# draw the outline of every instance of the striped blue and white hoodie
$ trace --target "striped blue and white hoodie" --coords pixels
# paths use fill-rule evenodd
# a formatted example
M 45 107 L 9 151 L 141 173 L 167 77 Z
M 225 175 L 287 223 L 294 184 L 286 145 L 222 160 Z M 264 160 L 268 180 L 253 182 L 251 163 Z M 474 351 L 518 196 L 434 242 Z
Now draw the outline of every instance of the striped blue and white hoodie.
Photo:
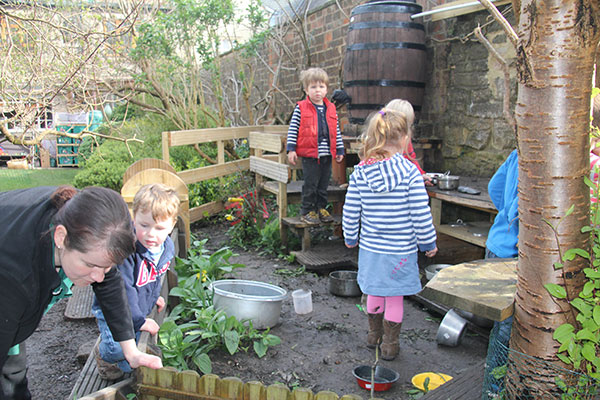
M 356 166 L 351 176 L 343 210 L 343 228 L 345 243 L 351 247 L 360 242 L 360 248 L 376 253 L 391 254 L 412 254 L 419 250 L 426 251 L 436 248 L 436 235 L 428 202 L 428 195 L 421 174 L 412 162 L 411 162 L 398 153 L 388 159 L 377 161 L 366 160 Z

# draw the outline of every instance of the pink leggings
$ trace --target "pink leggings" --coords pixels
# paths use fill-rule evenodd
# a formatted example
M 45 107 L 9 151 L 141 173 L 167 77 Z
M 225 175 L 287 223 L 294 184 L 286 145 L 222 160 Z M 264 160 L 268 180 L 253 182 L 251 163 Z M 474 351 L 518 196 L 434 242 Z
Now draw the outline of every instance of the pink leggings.
M 384 312 L 384 319 L 392 322 L 401 323 L 403 320 L 403 296 L 392 296 L 384 297 L 369 295 L 367 295 L 367 312 L 370 314 L 376 314 Z

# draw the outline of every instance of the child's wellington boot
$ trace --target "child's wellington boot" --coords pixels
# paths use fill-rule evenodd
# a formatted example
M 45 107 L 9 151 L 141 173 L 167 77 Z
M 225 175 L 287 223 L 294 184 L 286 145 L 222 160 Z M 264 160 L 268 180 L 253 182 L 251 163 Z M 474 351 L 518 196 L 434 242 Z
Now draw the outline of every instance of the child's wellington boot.
M 367 348 L 375 348 L 378 343 L 381 339 L 383 334 L 383 313 L 372 314 L 368 314 L 369 330 L 367 340 Z
M 394 360 L 399 353 L 399 333 L 401 329 L 402 323 L 391 322 L 387 320 L 383 320 L 383 336 L 381 348 L 381 358 L 388 361 Z

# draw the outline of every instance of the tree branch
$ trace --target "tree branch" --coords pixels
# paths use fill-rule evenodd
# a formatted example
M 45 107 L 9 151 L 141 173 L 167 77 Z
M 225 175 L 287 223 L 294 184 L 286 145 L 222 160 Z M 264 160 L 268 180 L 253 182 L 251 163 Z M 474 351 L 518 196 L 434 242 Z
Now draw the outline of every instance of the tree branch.
M 474 33 L 478 39 L 487 49 L 498 62 L 500 65 L 503 72 L 504 78 L 503 115 L 512 128 L 515 135 L 517 131 L 516 121 L 510 107 L 510 78 L 509 65 L 500 54 L 485 37 L 482 32 L 479 26 L 475 28 Z
M 491 13 L 494 18 L 502 27 L 506 34 L 508 38 L 516 49 L 518 45 L 518 36 L 510 24 L 506 19 L 499 11 L 493 3 L 489 0 L 479 0 L 480 3 Z

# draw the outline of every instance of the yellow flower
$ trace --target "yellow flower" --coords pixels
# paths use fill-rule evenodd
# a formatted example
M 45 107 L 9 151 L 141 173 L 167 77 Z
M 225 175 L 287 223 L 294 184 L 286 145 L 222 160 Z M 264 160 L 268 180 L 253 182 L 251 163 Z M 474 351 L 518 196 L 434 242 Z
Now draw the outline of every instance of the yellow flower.
M 230 214 L 226 214 L 228 215 L 225 215 L 225 217 L 227 221 L 231 221 L 234 220 L 234 216 Z
M 205 282 L 207 279 L 207 272 L 206 270 L 202 270 L 202 282 Z
M 228 202 L 242 202 L 244 201 L 243 198 L 237 197 L 230 197 L 229 199 L 228 197 Z

